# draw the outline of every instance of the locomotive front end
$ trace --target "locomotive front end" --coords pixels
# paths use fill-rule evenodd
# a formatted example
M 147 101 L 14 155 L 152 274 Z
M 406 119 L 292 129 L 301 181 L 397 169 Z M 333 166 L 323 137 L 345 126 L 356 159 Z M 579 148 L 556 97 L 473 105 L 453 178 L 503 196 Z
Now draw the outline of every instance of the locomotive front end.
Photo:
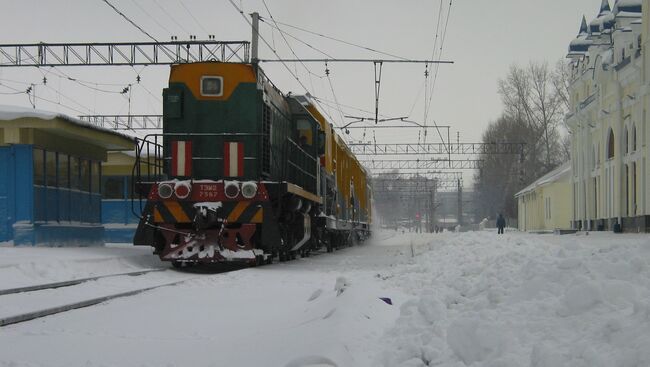
M 247 262 L 261 262 L 265 257 L 261 239 L 264 222 L 273 223 L 266 214 L 270 213 L 268 189 L 263 180 L 269 169 L 269 132 L 263 121 L 265 116 L 261 108 L 262 92 L 258 87 L 256 70 L 252 64 L 208 63 L 172 65 L 168 89 L 163 90 L 163 134 L 151 134 L 142 139 L 136 163 L 137 177 L 134 181 L 139 182 L 146 200 L 134 241 L 135 245 L 150 245 L 162 260 L 171 261 L 175 264 L 212 263 L 228 261 Z M 142 162 L 153 164 L 153 176 L 151 167 L 141 168 Z M 278 230 L 266 229 L 266 235 L 272 235 Z
M 148 199 L 146 226 L 156 229 L 155 250 L 162 260 L 171 261 L 176 264 L 195 263 L 215 263 L 233 261 L 252 263 L 260 263 L 266 259 L 264 251 L 257 246 L 260 240 L 265 210 L 269 210 L 269 195 L 264 183 L 252 181 L 213 181 L 209 180 L 191 181 L 170 180 L 160 182 L 152 186 Z

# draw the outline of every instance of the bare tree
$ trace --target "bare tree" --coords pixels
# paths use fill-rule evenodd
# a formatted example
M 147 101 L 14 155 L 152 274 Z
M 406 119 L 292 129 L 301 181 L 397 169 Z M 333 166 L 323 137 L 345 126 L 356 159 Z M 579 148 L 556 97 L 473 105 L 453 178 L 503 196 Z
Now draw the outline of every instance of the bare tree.
M 564 127 L 563 121 L 569 106 L 568 89 L 568 71 L 564 63 L 559 62 L 552 71 L 546 63 L 531 63 L 526 67 L 513 65 L 504 79 L 499 80 L 498 91 L 503 101 L 504 109 L 502 117 L 488 126 L 483 135 L 483 143 L 504 142 L 526 142 L 525 156 L 521 157 L 515 156 L 485 156 L 483 169 L 475 176 L 475 182 L 478 202 L 477 206 L 482 216 L 493 217 L 498 211 L 510 217 L 516 217 L 517 205 L 514 194 L 535 180 L 569 159 L 568 138 L 562 134 Z
M 559 143 L 560 132 L 559 130 L 567 109 L 566 104 L 567 100 L 561 77 L 558 70 L 551 71 L 547 63 L 536 63 L 532 62 L 525 68 L 515 65 L 511 66 L 509 73 L 504 79 L 499 80 L 499 86 L 498 90 L 504 104 L 504 114 L 521 122 L 537 134 L 537 138 L 530 142 L 536 147 L 529 147 L 529 153 L 540 154 L 544 157 L 542 171 L 548 171 L 559 164 L 557 153 L 561 151 Z

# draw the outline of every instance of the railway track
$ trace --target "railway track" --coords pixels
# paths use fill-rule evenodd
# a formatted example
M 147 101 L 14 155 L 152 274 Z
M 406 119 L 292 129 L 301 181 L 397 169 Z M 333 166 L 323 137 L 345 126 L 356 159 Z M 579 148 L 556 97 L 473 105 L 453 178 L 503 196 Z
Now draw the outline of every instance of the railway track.
M 0 290 L 0 327 L 28 321 L 81 308 L 92 306 L 114 299 L 131 296 L 159 288 L 180 284 L 196 277 L 176 272 L 169 272 L 169 276 L 162 276 L 158 278 L 146 277 L 150 273 L 161 273 L 168 269 L 152 269 L 148 270 L 99 276 L 9 289 Z
M 66 281 L 54 282 L 0 290 L 0 327 L 16 324 L 52 315 L 99 304 L 114 299 L 132 296 L 159 288 L 177 285 L 197 277 L 195 272 L 185 272 L 169 271 L 170 277 L 167 281 L 154 279 L 143 282 L 142 286 L 137 286 L 135 279 L 154 273 L 164 273 L 170 269 L 162 268 L 152 269 L 130 272 L 75 279 Z M 318 256 L 326 253 L 322 251 L 313 251 L 310 256 Z M 49 307 L 37 308 L 33 305 L 49 305 Z M 114 283 L 111 281 L 121 279 L 122 281 Z M 124 287 L 124 289 L 118 291 L 114 289 Z M 126 283 L 122 278 L 129 279 Z M 237 270 L 242 267 L 230 269 Z
M 139 271 L 114 274 L 83 278 L 65 281 L 55 282 L 36 285 L 13 288 L 0 290 L 0 296 L 18 293 L 23 293 L 47 289 L 53 289 L 75 285 L 100 279 L 121 276 L 136 276 L 154 272 L 165 271 L 164 267 L 159 269 L 154 269 Z

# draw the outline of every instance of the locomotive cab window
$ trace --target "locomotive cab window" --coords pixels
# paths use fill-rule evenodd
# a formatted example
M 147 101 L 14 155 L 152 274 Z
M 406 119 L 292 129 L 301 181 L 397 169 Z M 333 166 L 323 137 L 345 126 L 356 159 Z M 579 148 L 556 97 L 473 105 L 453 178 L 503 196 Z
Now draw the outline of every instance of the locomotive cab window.
M 223 95 L 223 78 L 214 76 L 203 76 L 201 79 L 201 96 L 207 96 L 218 97 Z
M 313 139 L 312 128 L 311 123 L 307 120 L 297 120 L 297 128 L 299 137 L 299 141 L 300 145 L 309 146 L 313 146 Z

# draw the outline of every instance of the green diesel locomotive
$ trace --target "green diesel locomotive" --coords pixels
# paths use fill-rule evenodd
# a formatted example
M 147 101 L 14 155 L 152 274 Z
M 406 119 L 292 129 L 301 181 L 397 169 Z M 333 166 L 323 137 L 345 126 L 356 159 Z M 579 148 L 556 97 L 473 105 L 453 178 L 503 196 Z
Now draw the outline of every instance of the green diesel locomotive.
M 163 133 L 147 135 L 138 145 L 134 175 L 138 190 L 146 198 L 141 203 L 141 219 L 134 238 L 134 245 L 152 246 L 160 258 L 181 265 L 232 261 L 260 264 L 277 257 L 281 262 L 323 247 L 329 251 L 370 235 L 371 211 L 371 193 L 366 173 L 328 121 L 322 116 L 308 97 L 284 95 L 271 83 L 257 64 L 208 62 L 172 65 L 168 88 L 163 91 Z

